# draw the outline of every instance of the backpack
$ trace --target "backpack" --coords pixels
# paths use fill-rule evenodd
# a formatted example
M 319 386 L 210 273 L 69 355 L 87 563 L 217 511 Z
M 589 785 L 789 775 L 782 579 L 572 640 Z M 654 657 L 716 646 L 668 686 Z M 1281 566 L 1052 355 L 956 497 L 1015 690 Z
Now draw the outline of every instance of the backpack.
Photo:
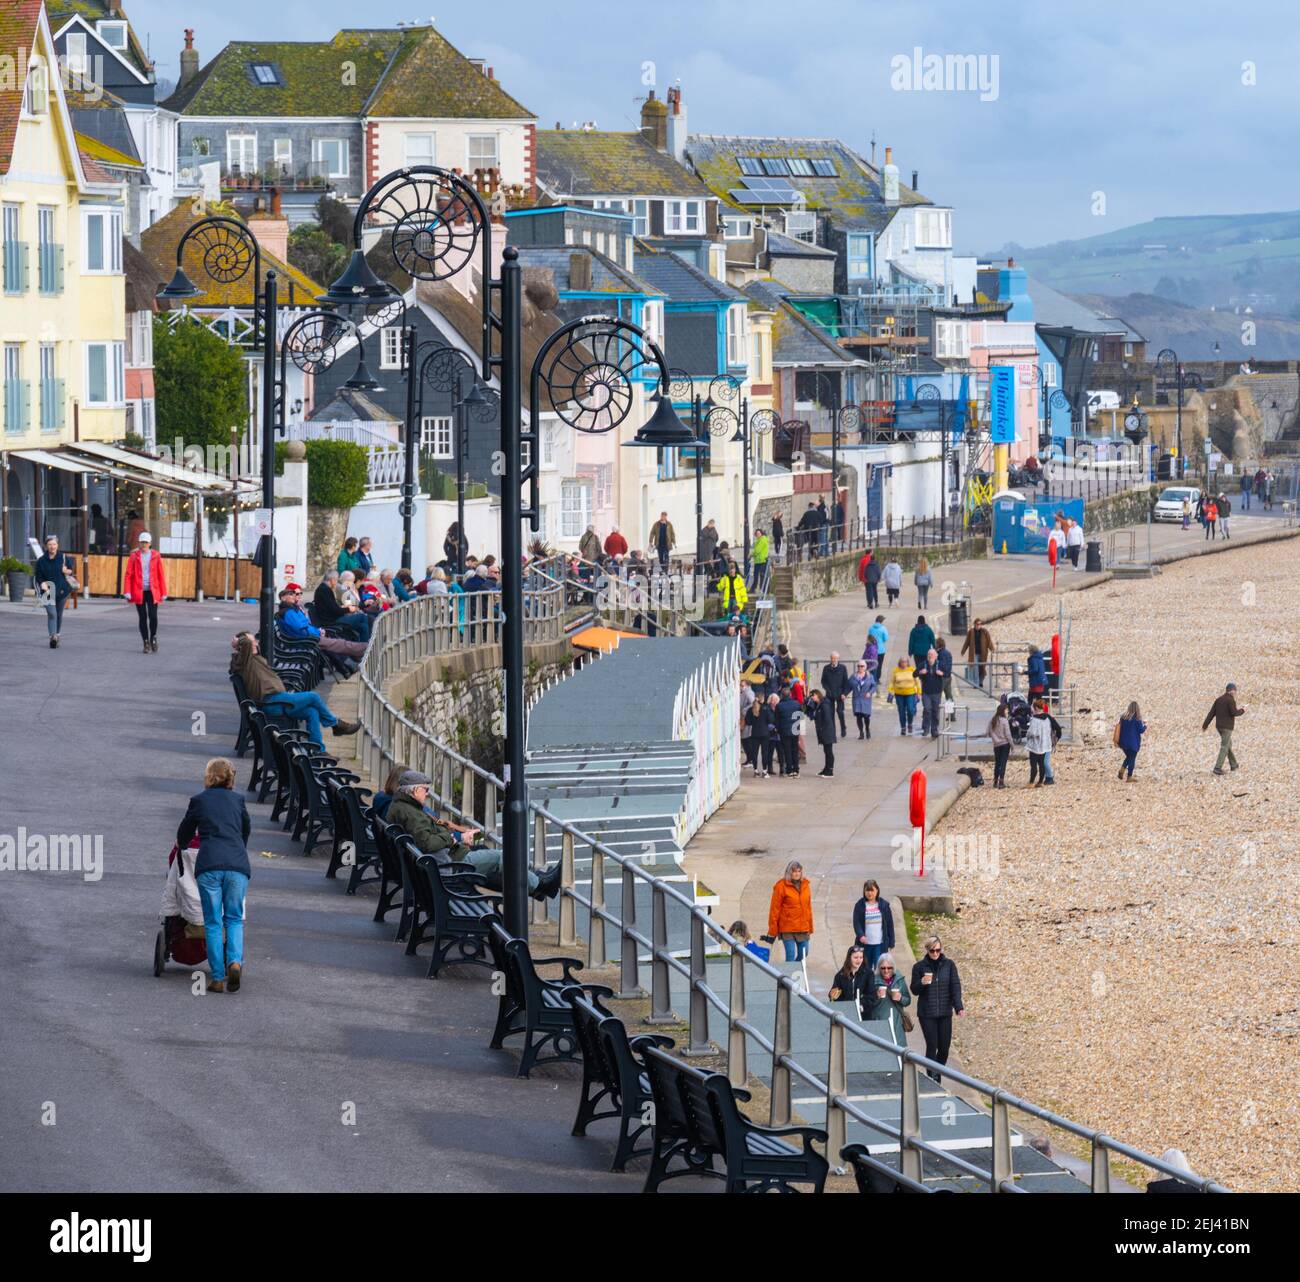
M 1063 733 L 1062 728 L 1055 718 L 1048 713 L 1048 718 L 1051 729 L 1051 738 L 1052 746 L 1055 747 L 1060 740 Z

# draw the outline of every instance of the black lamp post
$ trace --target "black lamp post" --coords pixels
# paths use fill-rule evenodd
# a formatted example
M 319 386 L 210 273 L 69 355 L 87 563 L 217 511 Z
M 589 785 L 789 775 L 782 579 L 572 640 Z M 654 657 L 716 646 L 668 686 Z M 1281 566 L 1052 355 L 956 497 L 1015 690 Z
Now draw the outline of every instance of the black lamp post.
M 179 239 L 176 252 L 176 269 L 171 281 L 156 292 L 159 298 L 183 303 L 205 293 L 193 283 L 183 268 L 183 255 L 192 242 L 199 251 L 204 274 L 216 283 L 231 284 L 252 272 L 253 345 L 262 344 L 262 397 L 261 428 L 262 503 L 271 531 L 260 540 L 255 559 L 261 565 L 262 579 L 259 601 L 259 646 L 268 663 L 274 663 L 274 440 L 276 420 L 277 385 L 274 376 L 278 292 L 275 272 L 267 271 L 263 280 L 261 250 L 256 238 L 240 220 L 223 216 L 208 216 L 194 222 Z
M 678 447 L 692 446 L 694 454 L 695 494 L 695 528 L 696 536 L 693 574 L 698 592 L 698 580 L 701 569 L 701 560 L 703 517 L 703 452 L 708 446 L 708 439 L 704 432 L 704 404 L 701 397 L 695 392 L 693 375 L 681 369 L 673 368 L 668 371 L 668 389 L 666 398 L 661 394 L 656 413 L 660 412 L 666 399 L 667 409 L 677 419 L 676 413 L 672 409 L 672 404 L 689 401 L 691 406 L 691 439 L 682 441 Z

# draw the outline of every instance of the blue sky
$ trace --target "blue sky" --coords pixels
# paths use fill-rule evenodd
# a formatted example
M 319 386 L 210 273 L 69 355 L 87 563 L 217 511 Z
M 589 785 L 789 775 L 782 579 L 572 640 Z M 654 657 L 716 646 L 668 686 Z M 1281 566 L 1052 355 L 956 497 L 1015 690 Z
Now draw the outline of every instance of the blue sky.
M 1170 0 L 1090 0 L 1086 4 L 1025 0 L 803 0 L 656 0 L 633 9 L 564 0 L 496 0 L 480 5 L 394 7 L 382 0 L 362 6 L 334 0 L 237 0 L 178 6 L 175 0 L 125 0 L 126 11 L 158 62 L 160 77 L 176 78 L 183 26 L 192 25 L 204 63 L 230 40 L 327 38 L 339 27 L 429 19 L 466 55 L 486 57 L 507 89 L 537 114 L 540 128 L 590 119 L 610 130 L 637 126 L 644 63 L 652 63 L 657 92 L 680 80 L 692 131 L 839 137 L 869 157 L 873 133 L 879 159 L 891 144 L 905 181 L 918 169 L 921 190 L 934 201 L 955 206 L 954 233 L 960 250 L 987 252 L 1013 240 L 1027 246 L 1100 233 L 1160 215 L 1300 209 L 1300 97 L 1295 70 L 1300 42 L 1293 6 L 1285 0 L 1239 0 L 1230 7 Z M 997 98 L 951 89 L 908 92 L 891 87 L 896 55 L 909 59 L 917 46 L 923 54 L 997 56 Z M 1105 214 L 1093 213 L 1095 192 L 1105 193 Z M 1243 84 L 1245 62 L 1254 63 L 1254 85 Z

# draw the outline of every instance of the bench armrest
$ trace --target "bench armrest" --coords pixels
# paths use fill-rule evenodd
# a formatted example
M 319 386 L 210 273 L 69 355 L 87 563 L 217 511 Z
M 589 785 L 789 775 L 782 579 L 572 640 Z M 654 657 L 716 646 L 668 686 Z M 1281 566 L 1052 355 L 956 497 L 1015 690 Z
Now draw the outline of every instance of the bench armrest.
M 811 1151 L 811 1142 L 818 1141 L 825 1145 L 828 1141 L 828 1133 L 824 1130 L 809 1126 L 772 1127 L 745 1120 L 748 1129 L 776 1138 L 791 1137 L 797 1136 L 802 1139 L 805 1151 Z M 733 1092 L 739 1098 L 739 1092 Z
M 562 969 L 563 980 L 549 980 L 545 982 L 553 983 L 574 983 L 584 987 L 579 980 L 573 978 L 572 971 L 584 969 L 584 964 L 580 959 L 562 956 L 542 958 L 533 958 L 533 964 L 536 969 L 548 965 L 560 965 Z
M 663 1049 L 672 1049 L 675 1045 L 674 1039 L 661 1034 L 639 1034 L 629 1039 L 629 1044 L 634 1053 L 640 1056 L 647 1047 L 657 1047 Z

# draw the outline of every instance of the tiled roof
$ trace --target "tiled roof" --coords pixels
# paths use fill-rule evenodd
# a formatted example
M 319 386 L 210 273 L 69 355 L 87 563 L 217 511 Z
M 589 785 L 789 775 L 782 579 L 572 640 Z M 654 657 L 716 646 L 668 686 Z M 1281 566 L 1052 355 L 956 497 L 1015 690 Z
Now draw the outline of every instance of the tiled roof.
M 753 281 L 744 288 L 744 295 L 764 308 L 776 313 L 772 325 L 772 360 L 776 365 L 807 365 L 856 364 L 855 358 L 785 300 L 786 290 L 776 281 Z
M 57 32 L 72 16 L 79 16 L 86 20 L 93 31 L 98 20 L 126 20 L 128 24 L 128 46 L 118 52 L 142 74 L 148 74 L 153 65 L 124 13 L 112 13 L 106 0 L 48 0 L 46 7 L 51 30 Z
M 635 275 L 651 284 L 664 295 L 669 303 L 706 302 L 746 302 L 745 295 L 730 285 L 704 273 L 674 253 L 654 250 L 638 240 L 634 261 Z
M 803 193 L 807 208 L 829 214 L 836 225 L 851 230 L 879 232 L 890 221 L 897 207 L 933 203 L 900 182 L 899 206 L 886 205 L 883 198 L 880 172 L 847 146 L 835 139 L 817 139 L 692 135 L 687 139 L 686 155 L 701 178 L 727 205 L 745 209 L 728 194 L 745 186 L 745 177 L 739 169 L 738 157 L 796 157 L 831 161 L 838 171 L 835 177 L 788 175 L 778 179 Z
M 261 285 L 254 278 L 252 267 L 240 278 L 227 282 L 214 281 L 204 269 L 199 237 L 195 237 L 186 245 L 183 266 L 192 283 L 205 292 L 188 302 L 194 308 L 251 307 L 253 294 Z M 170 281 L 175 269 L 177 248 L 183 235 L 198 218 L 189 201 L 183 201 L 141 234 L 141 248 L 162 280 Z M 286 279 L 293 282 L 294 306 L 314 305 L 315 297 L 324 292 L 324 287 L 262 249 L 263 271 L 275 270 L 281 285 L 280 302 L 286 305 L 288 296 Z M 208 203 L 209 214 L 239 217 L 232 206 Z
M 173 93 L 162 106 L 189 116 L 358 117 L 403 41 L 411 37 L 397 29 L 341 30 L 329 41 L 297 42 L 231 42 L 187 84 Z M 257 85 L 250 70 L 251 63 L 269 63 L 277 69 L 283 84 Z M 352 75 L 344 75 L 345 62 L 354 68 Z
M 606 255 L 588 246 L 573 245 L 569 246 L 519 246 L 519 260 L 527 266 L 544 268 L 552 272 L 557 288 L 562 291 L 570 290 L 569 276 L 572 255 L 584 255 L 591 259 L 591 291 L 643 295 L 650 297 L 661 297 L 661 290 L 622 268 Z
M 371 117 L 453 118 L 458 119 L 532 119 L 534 114 L 504 91 L 498 82 L 485 74 L 432 27 L 417 29 L 405 40 L 365 111 Z
M 40 0 L 7 0 L 0 7 L 0 61 L 9 65 L 11 75 L 0 78 L 0 175 L 7 173 L 12 159 L 24 87 L 23 79 L 12 73 L 14 67 L 26 64 L 26 51 L 32 49 L 41 6 Z
M 538 130 L 536 137 L 537 177 L 542 186 L 561 195 L 583 198 L 597 196 L 668 196 L 706 198 L 711 194 L 691 171 L 652 145 L 640 132 L 620 132 L 569 130 Z
M 328 41 L 233 42 L 227 46 L 189 82 L 162 105 L 190 116 L 359 117 L 529 119 L 533 116 L 432 27 L 409 29 L 344 29 Z M 273 66 L 281 83 L 266 86 L 256 82 L 249 67 L 256 62 Z M 345 62 L 356 68 L 351 76 L 342 74 Z

